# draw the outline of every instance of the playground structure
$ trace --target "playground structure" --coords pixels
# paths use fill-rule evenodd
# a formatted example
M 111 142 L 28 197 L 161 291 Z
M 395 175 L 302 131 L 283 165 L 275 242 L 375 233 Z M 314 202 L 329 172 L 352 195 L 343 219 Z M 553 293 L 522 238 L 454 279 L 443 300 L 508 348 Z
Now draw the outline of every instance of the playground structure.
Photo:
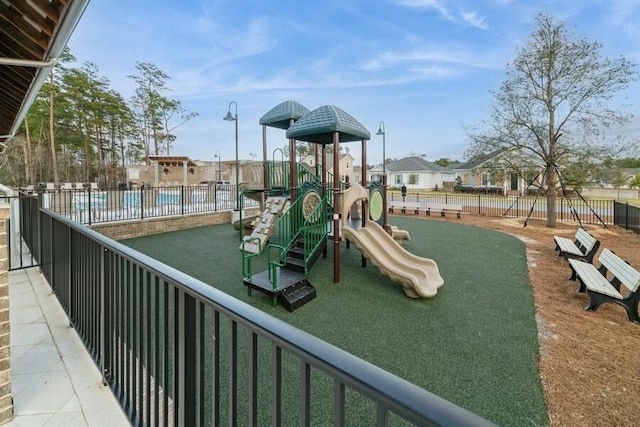
M 343 142 L 362 141 L 362 163 L 366 164 L 366 143 L 371 135 L 359 122 L 338 107 L 328 105 L 310 111 L 295 101 L 285 101 L 266 113 L 260 120 L 263 130 L 263 161 L 244 164 L 242 173 L 241 195 L 261 202 L 261 213 L 251 221 L 254 228 L 250 236 L 243 238 L 240 247 L 242 254 L 243 284 L 247 286 L 249 295 L 254 289 L 271 296 L 274 307 L 280 302 L 291 312 L 315 298 L 317 292 L 306 276 L 320 255 L 327 257 L 327 240 L 333 241 L 333 282 L 340 283 L 340 242 L 342 238 L 355 245 L 362 254 L 362 266 L 366 267 L 368 259 L 384 274 L 402 285 L 406 295 L 412 298 L 434 297 L 444 282 L 433 260 L 417 257 L 401 247 L 397 240 L 408 239 L 408 233 L 386 224 L 386 181 L 367 183 L 366 174 L 362 174 L 361 182 L 350 185 L 339 180 L 339 144 Z M 270 162 L 267 158 L 267 127 L 283 128 L 289 141 L 289 160 L 285 160 L 281 149 L 275 149 Z M 315 168 L 296 163 L 296 140 L 314 143 Z M 257 255 L 267 251 L 268 270 L 253 274 L 252 261 Z M 330 145 L 332 149 L 334 170 L 331 176 L 327 172 L 327 149 Z M 240 206 L 240 223 L 242 223 L 242 206 Z M 275 159 L 279 151 L 280 159 Z

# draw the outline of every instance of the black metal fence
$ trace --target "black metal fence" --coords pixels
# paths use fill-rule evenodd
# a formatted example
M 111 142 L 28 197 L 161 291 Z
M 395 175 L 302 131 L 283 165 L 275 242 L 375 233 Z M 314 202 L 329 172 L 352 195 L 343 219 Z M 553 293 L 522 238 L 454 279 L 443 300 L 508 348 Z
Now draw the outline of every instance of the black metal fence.
M 526 197 L 504 196 L 476 195 L 465 194 L 433 193 L 422 194 L 409 192 L 404 200 L 414 202 L 421 206 L 422 210 L 426 210 L 427 203 L 453 204 L 462 205 L 464 213 L 500 217 L 513 217 L 518 218 L 529 217 L 535 219 L 547 220 L 547 205 L 545 197 L 524 196 Z M 580 199 L 569 199 L 562 197 L 557 197 L 556 202 L 557 221 L 577 221 L 573 213 L 577 214 L 581 222 L 593 224 L 605 223 L 606 224 L 614 224 L 614 200 L 590 200 L 586 202 Z M 391 192 L 387 195 L 390 201 L 398 201 L 403 199 L 400 193 Z
M 133 425 L 191 426 L 246 425 L 389 425 L 489 425 L 487 421 L 463 409 L 209 286 L 55 213 L 43 209 L 39 212 L 41 228 L 40 250 L 42 271 Z
M 8 265 L 9 271 L 32 267 L 38 265 L 39 253 L 39 236 L 40 236 L 38 219 L 39 203 L 37 198 L 30 195 L 19 193 L 18 195 L 8 196 L 3 196 L 2 199 L 9 204 L 10 212 L 6 225 Z
M 614 204 L 614 223 L 628 230 L 632 230 L 635 234 L 640 234 L 640 207 L 634 206 L 627 203 L 616 202 Z
M 236 187 L 232 185 L 219 185 L 178 186 L 172 187 L 143 187 L 135 189 L 110 189 L 100 190 L 88 188 L 72 189 L 40 190 L 43 207 L 66 217 L 78 223 L 89 225 L 98 223 L 197 213 L 230 210 L 236 208 Z M 243 207 L 258 206 L 256 201 L 245 197 L 241 194 Z

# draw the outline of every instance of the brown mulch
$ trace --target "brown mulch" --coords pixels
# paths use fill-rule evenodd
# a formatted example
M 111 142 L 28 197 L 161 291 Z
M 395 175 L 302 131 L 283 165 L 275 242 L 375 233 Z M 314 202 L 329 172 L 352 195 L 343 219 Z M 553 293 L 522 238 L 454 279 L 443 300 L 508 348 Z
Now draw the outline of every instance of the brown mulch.
M 446 218 L 433 220 L 457 221 L 512 234 L 526 241 L 530 278 L 534 293 L 540 350 L 539 368 L 551 426 L 640 426 L 640 325 L 630 322 L 623 307 L 616 304 L 604 304 L 595 311 L 584 311 L 589 299 L 586 294 L 576 292 L 578 283 L 567 280 L 570 270 L 567 262 L 554 251 L 553 234 L 573 238 L 578 223 L 558 223 L 555 228 L 547 228 L 545 221 L 530 220 L 525 228 L 523 219 L 512 219 L 467 215 L 463 215 L 462 219 Z M 638 268 L 640 264 L 640 236 L 616 226 L 585 225 L 586 229 L 601 242 L 601 248 L 609 248 Z

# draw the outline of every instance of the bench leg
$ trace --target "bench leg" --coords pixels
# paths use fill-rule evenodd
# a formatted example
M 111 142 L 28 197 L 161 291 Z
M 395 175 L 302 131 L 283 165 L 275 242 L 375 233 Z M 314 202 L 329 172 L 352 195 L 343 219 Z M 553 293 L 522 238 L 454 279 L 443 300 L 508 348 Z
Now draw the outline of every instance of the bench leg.
M 574 281 L 575 281 L 577 277 L 575 269 L 570 265 L 571 273 L 567 280 Z
M 589 290 L 588 293 L 590 298 L 590 302 L 585 308 L 585 310 L 590 311 L 596 311 L 597 309 L 602 303 L 609 302 L 615 303 L 625 308 L 629 321 L 636 323 L 640 323 L 640 319 L 637 312 L 638 304 L 637 298 L 622 300 L 615 299 Z

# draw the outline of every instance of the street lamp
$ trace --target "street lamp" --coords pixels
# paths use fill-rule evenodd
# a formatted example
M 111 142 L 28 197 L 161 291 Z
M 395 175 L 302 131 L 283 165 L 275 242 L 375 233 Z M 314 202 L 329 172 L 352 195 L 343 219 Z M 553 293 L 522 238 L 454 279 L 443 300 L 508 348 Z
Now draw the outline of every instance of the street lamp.
M 235 122 L 235 173 L 236 195 L 236 211 L 239 210 L 239 171 L 238 148 L 238 116 L 237 109 L 238 107 L 236 102 L 233 101 L 229 103 L 227 115 L 223 119 L 223 120 Z M 235 105 L 235 116 L 231 112 L 231 104 Z
M 387 201 L 387 188 L 386 165 L 386 133 L 384 121 L 380 121 L 378 130 L 375 135 L 382 135 L 383 139 L 383 176 L 382 180 L 383 188 L 383 197 L 384 201 L 383 208 L 383 226 L 386 230 L 387 224 L 387 207 L 386 209 Z
M 221 155 L 219 151 L 216 151 L 214 158 L 216 158 L 218 163 L 217 174 L 217 182 L 216 184 L 220 185 L 222 180 L 221 177 Z

